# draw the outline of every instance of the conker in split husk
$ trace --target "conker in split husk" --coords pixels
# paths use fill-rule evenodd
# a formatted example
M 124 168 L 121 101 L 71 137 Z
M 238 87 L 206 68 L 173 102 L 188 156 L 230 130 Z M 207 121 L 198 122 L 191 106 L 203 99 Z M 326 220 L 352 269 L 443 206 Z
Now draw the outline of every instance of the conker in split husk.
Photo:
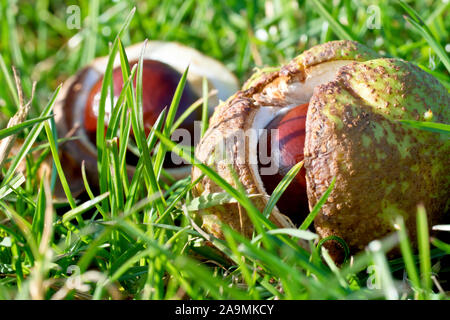
M 235 175 L 257 209 L 263 213 L 274 189 L 289 169 L 304 158 L 304 168 L 294 180 L 268 216 L 274 224 L 283 228 L 298 228 L 305 218 L 305 193 L 308 200 L 308 211 L 312 210 L 335 180 L 334 186 L 314 218 L 314 230 L 321 238 L 338 237 L 345 241 L 353 254 L 364 249 L 371 241 L 382 238 L 397 231 L 396 221 L 399 217 L 403 218 L 412 243 L 416 241 L 416 216 L 418 204 L 426 208 L 429 227 L 441 223 L 450 206 L 450 160 L 450 140 L 446 133 L 425 130 L 413 125 L 417 121 L 450 124 L 450 95 L 438 80 L 413 64 L 400 59 L 384 58 L 365 46 L 353 41 L 332 41 L 309 49 L 282 67 L 258 70 L 233 97 L 218 105 L 211 119 L 209 128 L 196 148 L 196 159 L 209 166 L 231 185 L 236 186 Z M 203 228 L 217 237 L 223 238 L 222 225 L 227 225 L 250 238 L 254 233 L 254 225 L 241 204 L 232 201 L 198 210 L 195 216 L 201 218 Z M 264 166 L 257 149 L 265 144 L 257 134 L 247 134 L 244 139 L 235 139 L 242 132 L 259 132 L 265 129 L 278 129 L 280 164 L 278 172 L 272 176 L 263 174 Z M 192 189 L 194 196 L 204 197 L 224 191 L 213 179 L 205 177 Z M 325 241 L 324 246 L 338 263 L 342 261 L 342 248 L 336 240 Z M 202 175 L 202 170 L 194 167 L 192 173 L 193 182 Z M 227 162 L 216 156 L 225 153 Z
M 268 193 L 272 194 L 274 190 L 292 167 L 299 162 L 304 160 L 305 127 L 308 104 L 302 104 L 291 109 L 286 112 L 279 115 L 270 122 L 265 129 L 267 130 L 267 141 L 260 140 L 260 143 L 267 143 L 267 155 L 278 153 L 279 159 L 278 170 L 276 174 L 261 175 L 265 187 Z M 278 202 L 278 208 L 289 217 L 295 223 L 301 223 L 308 213 L 308 201 L 306 191 L 306 186 L 305 171 L 303 167 L 286 189 Z M 265 167 L 261 163 L 259 167 Z

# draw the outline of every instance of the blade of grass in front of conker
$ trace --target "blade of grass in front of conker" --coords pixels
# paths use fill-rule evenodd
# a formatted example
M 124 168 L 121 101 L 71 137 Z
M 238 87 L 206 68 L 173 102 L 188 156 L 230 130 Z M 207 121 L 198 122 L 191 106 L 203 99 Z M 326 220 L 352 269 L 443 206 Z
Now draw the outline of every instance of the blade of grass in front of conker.
M 198 211 L 204 209 L 210 208 L 219 205 L 229 203 L 236 203 L 239 201 L 233 197 L 233 196 L 226 192 L 219 192 L 215 193 L 211 193 L 199 196 L 192 199 L 187 205 L 187 209 L 190 211 Z M 248 195 L 249 198 L 255 198 L 259 197 L 259 195 Z
M 44 126 L 48 141 L 49 141 L 50 149 L 52 154 L 54 166 L 56 169 L 60 182 L 62 186 L 67 199 L 72 210 L 76 208 L 76 204 L 73 197 L 62 167 L 58 152 L 57 152 L 54 139 L 53 137 L 53 133 L 47 121 L 46 123 L 45 121 Z M 80 227 L 83 227 L 85 224 L 84 220 L 81 217 L 77 216 L 76 217 L 77 222 Z M 70 223 L 65 223 L 65 227 L 69 230 L 74 230 L 74 226 L 69 224 Z
M 283 178 L 274 190 L 271 195 L 263 211 L 263 217 L 269 218 L 270 215 L 279 199 L 292 181 L 296 176 L 303 166 L 303 160 L 292 167 L 289 171 Z
M 190 106 L 177 118 L 175 122 L 171 128 L 170 134 L 171 134 L 178 128 L 179 128 L 183 121 L 197 109 L 201 106 L 203 111 L 203 107 L 205 100 L 204 96 L 196 101 Z M 211 92 L 209 95 L 212 96 L 215 92 Z M 208 94 L 206 96 L 208 101 L 208 99 Z
M 274 251 L 274 244 L 271 238 L 267 236 L 266 231 L 263 225 L 265 221 L 267 225 L 270 226 L 269 229 L 275 228 L 275 226 L 268 218 L 261 214 L 257 208 L 253 204 L 249 198 L 247 192 L 239 178 L 236 171 L 232 165 L 228 163 L 228 169 L 233 179 L 234 184 L 237 188 L 236 189 L 239 194 L 242 195 L 245 201 L 249 201 L 251 205 L 255 207 L 255 212 L 247 212 L 250 219 L 253 224 L 254 228 L 253 237 L 256 230 L 257 234 L 262 236 L 261 240 L 265 247 L 270 251 Z M 241 208 L 238 209 L 241 210 Z
M 450 134 L 450 124 L 431 122 L 420 121 L 410 120 L 400 120 L 398 121 L 402 123 L 409 127 L 427 131 L 436 133 L 445 134 Z
M 144 170 L 143 157 L 139 157 L 138 163 L 137 163 L 135 171 L 130 184 L 128 193 L 126 194 L 127 202 L 125 208 L 128 211 L 134 203 L 138 188 L 141 182 L 140 178 L 144 175 L 142 171 Z M 155 131 L 159 131 L 162 129 L 166 113 L 166 109 L 163 110 L 158 117 L 151 130 L 147 138 L 147 146 L 149 150 L 153 150 L 154 147 L 157 141 L 157 138 L 154 133 Z M 121 153 L 121 167 L 126 165 L 125 161 L 126 161 L 125 153 Z
M 426 72 L 430 74 L 439 80 L 440 83 L 449 91 L 450 91 L 450 79 L 447 74 L 443 74 L 443 73 L 437 70 L 435 70 L 429 69 L 434 66 L 430 65 L 427 66 L 423 64 L 418 64 L 418 66 Z
M 124 32 L 128 27 L 131 20 L 135 12 L 136 8 L 133 8 L 127 17 L 121 29 L 117 35 L 110 51 L 101 89 L 98 111 L 96 137 L 97 153 L 97 164 L 99 175 L 99 181 L 100 191 L 103 193 L 107 191 L 106 180 L 106 174 L 102 173 L 107 169 L 102 164 L 106 163 L 103 151 L 105 148 L 105 134 L 104 130 L 105 122 L 105 105 L 109 89 L 112 85 L 112 73 L 115 57 L 118 50 L 120 38 Z M 107 206 L 107 202 L 104 201 L 102 204 L 105 210 L 108 210 Z
M 288 235 L 292 237 L 309 241 L 314 240 L 318 238 L 318 235 L 307 230 L 302 230 L 291 228 L 282 228 L 278 229 L 275 229 L 267 231 L 268 234 L 273 235 L 280 235 L 278 234 Z M 261 235 L 257 235 L 259 236 L 254 237 L 251 242 L 254 243 L 258 243 L 261 239 Z
M 341 272 L 345 278 L 346 277 L 359 273 L 365 270 L 372 262 L 373 258 L 371 253 L 369 250 L 365 250 L 355 254 L 352 258 L 351 263 L 344 264 L 341 268 Z M 385 253 L 394 248 L 398 243 L 396 235 L 388 236 L 380 240 L 376 240 L 381 244 L 381 251 Z M 333 238 L 334 236 L 328 237 L 323 239 L 329 238 L 338 241 L 343 247 L 348 249 L 348 246 L 343 239 L 339 238 Z
M 196 232 L 206 240 L 213 244 L 217 249 L 221 251 L 227 256 L 231 257 L 231 252 L 229 248 L 226 245 L 223 240 L 219 239 L 212 235 L 207 233 L 199 226 L 196 223 L 190 215 L 186 207 L 186 205 L 184 205 L 182 210 L 187 220 L 188 220 L 195 231 Z
M 209 123 L 208 120 L 208 82 L 206 77 L 203 77 L 202 82 L 203 106 L 202 104 L 202 118 L 201 137 L 203 137 L 208 128 Z
M 128 178 L 123 178 L 128 176 L 127 170 L 126 157 L 128 150 L 130 138 L 132 123 L 133 120 L 128 111 L 130 109 L 131 111 L 136 102 L 134 91 L 133 80 L 135 76 L 138 65 L 134 65 L 131 72 L 127 56 L 121 40 L 119 38 L 119 49 L 120 65 L 122 72 L 123 82 L 126 83 L 127 79 L 131 79 L 128 85 L 123 86 L 122 90 L 126 92 L 126 108 L 122 111 L 120 119 L 120 126 L 119 139 L 120 143 L 119 148 L 119 155 L 122 178 L 126 193 L 128 193 L 129 187 L 129 182 Z M 148 182 L 146 178 L 145 182 L 148 187 L 149 183 Z
M 103 153 L 105 146 L 105 134 L 104 130 L 105 126 L 105 109 L 106 99 L 107 99 L 112 81 L 112 72 L 115 58 L 118 48 L 118 40 L 116 39 L 110 51 L 110 52 L 102 83 L 100 96 L 98 109 L 97 126 L 96 134 L 97 156 L 99 175 L 102 176 L 101 167 L 101 163 L 103 160 Z M 104 181 L 101 185 L 103 184 L 104 189 Z M 112 92 L 109 94 L 113 94 Z
M 304 221 L 299 228 L 301 230 L 306 230 L 314 220 L 323 205 L 327 200 L 334 187 L 335 181 L 336 181 L 336 177 L 334 177 L 331 182 L 330 185 L 311 211 L 305 219 Z
M 152 196 L 159 193 L 161 196 L 155 198 L 155 206 L 160 216 L 164 211 L 165 203 L 160 186 L 158 182 L 158 175 L 153 166 L 150 151 L 148 147 L 144 128 L 143 113 L 143 103 L 142 99 L 143 89 L 143 59 L 146 46 L 146 40 L 141 52 L 138 63 L 136 87 L 136 103 L 132 109 L 132 125 L 135 139 L 143 159 L 144 169 L 144 173 L 146 173 L 149 180 L 149 185 L 148 196 Z
M 97 164 L 100 192 L 103 193 L 107 192 L 108 187 L 107 182 L 108 170 L 106 154 L 105 120 L 105 112 L 106 100 L 109 94 L 114 94 L 111 92 L 109 93 L 112 82 L 112 74 L 113 66 L 118 47 L 118 37 L 111 48 L 102 83 L 100 96 L 98 110 L 96 135 L 97 157 Z M 109 207 L 107 201 L 103 201 L 102 204 L 104 211 L 109 211 Z
M 347 261 L 350 256 L 350 250 L 348 245 L 345 241 L 345 240 L 338 236 L 334 235 L 330 235 L 330 236 L 320 239 L 315 250 L 319 253 L 321 253 L 321 249 L 326 242 L 330 241 L 334 241 L 340 244 L 344 251 L 344 263 Z
M 126 158 L 128 150 L 129 142 L 131 131 L 131 119 L 128 115 L 127 109 L 125 108 L 122 113 L 120 122 L 119 143 L 119 159 L 122 179 L 124 186 L 125 193 L 127 194 L 129 190 L 130 184 L 128 177 L 127 163 Z
M 171 130 L 174 122 L 175 117 L 182 95 L 187 79 L 187 75 L 189 70 L 189 66 L 187 66 L 178 84 L 176 89 L 170 106 L 167 115 L 164 127 L 162 134 L 169 139 L 170 139 Z M 156 154 L 154 167 L 155 169 L 156 175 L 159 179 L 163 162 L 165 157 L 166 151 L 165 145 L 161 144 L 159 147 Z
M 250 201 L 246 201 L 244 196 L 242 195 L 226 181 L 210 168 L 194 158 L 192 154 L 165 137 L 161 132 L 155 131 L 155 135 L 159 138 L 161 142 L 167 146 L 171 151 L 176 153 L 179 156 L 188 161 L 193 165 L 198 167 L 204 174 L 211 178 L 215 182 L 223 189 L 227 192 L 233 195 L 244 207 L 247 210 L 253 211 L 254 213 L 259 212 Z
M 134 66 L 130 76 L 126 80 L 120 93 L 116 103 L 114 105 L 110 118 L 106 132 L 106 139 L 112 139 L 116 135 L 119 125 L 124 108 L 125 95 L 128 93 L 127 89 L 130 84 L 131 86 L 132 80 L 134 77 L 137 66 Z
M 336 277 L 337 280 L 342 287 L 346 289 L 350 289 L 347 282 L 340 272 L 340 269 L 338 268 L 333 260 L 329 254 L 327 249 L 325 247 L 321 247 L 321 254 L 326 263 L 330 269 Z

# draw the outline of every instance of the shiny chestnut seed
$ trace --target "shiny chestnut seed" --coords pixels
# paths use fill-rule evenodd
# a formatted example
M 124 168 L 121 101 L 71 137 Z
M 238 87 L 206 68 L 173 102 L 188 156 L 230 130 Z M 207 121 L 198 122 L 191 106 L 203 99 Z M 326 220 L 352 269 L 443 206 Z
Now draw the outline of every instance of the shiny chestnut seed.
M 270 175 L 261 175 L 266 191 L 271 194 L 283 178 L 293 166 L 304 159 L 305 128 L 308 103 L 294 107 L 287 112 L 279 115 L 270 122 L 265 129 L 267 130 L 267 142 L 261 139 L 259 143 L 267 143 L 267 155 L 279 154 L 279 159 L 278 170 L 276 174 Z M 278 209 L 283 213 L 291 218 L 294 223 L 300 224 L 309 212 L 308 202 L 306 188 L 305 170 L 302 168 L 280 198 L 277 204 Z M 270 165 L 261 165 L 261 161 L 259 161 L 261 168 Z M 278 134 L 275 134 L 273 130 L 277 130 Z M 261 155 L 261 145 L 260 149 L 259 158 Z
M 143 95 L 143 119 L 145 131 L 148 136 L 151 128 L 164 108 L 170 106 L 174 94 L 181 77 L 180 73 L 168 65 L 159 61 L 147 59 L 143 61 L 143 73 L 142 77 Z M 86 103 L 84 114 L 84 125 L 87 135 L 92 143 L 96 143 L 96 134 L 99 105 L 103 76 L 94 85 L 89 93 Z M 178 117 L 193 103 L 199 98 L 191 88 L 188 82 L 186 82 L 177 111 L 176 117 Z M 121 67 L 118 67 L 113 70 L 114 102 L 116 102 L 120 94 L 124 84 Z M 194 121 L 200 119 L 200 113 L 193 112 L 182 124 L 181 128 L 189 130 L 192 138 L 194 135 Z M 108 123 L 111 112 L 110 100 L 107 99 L 105 107 L 105 130 Z M 165 161 L 165 167 L 171 167 L 176 166 L 170 160 L 169 155 Z M 137 60 L 130 63 L 130 68 L 137 64 Z M 136 76 L 133 83 L 136 89 Z M 130 161 L 135 162 L 136 158 Z

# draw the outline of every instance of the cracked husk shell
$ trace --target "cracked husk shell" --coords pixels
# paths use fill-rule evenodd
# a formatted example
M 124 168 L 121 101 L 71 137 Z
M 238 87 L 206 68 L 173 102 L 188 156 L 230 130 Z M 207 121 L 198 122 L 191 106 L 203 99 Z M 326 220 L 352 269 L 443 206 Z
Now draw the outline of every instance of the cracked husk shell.
M 375 52 L 353 41 L 333 41 L 309 49 L 281 68 L 260 71 L 250 78 L 241 90 L 225 102 L 219 105 L 211 118 L 209 129 L 195 150 L 197 159 L 213 168 L 229 183 L 236 187 L 231 171 L 235 171 L 247 192 L 258 209 L 263 210 L 269 197 L 263 186 L 256 158 L 258 133 L 246 135 L 244 139 L 236 139 L 236 133 L 250 129 L 262 129 L 279 113 L 300 104 L 309 102 L 304 153 L 309 207 L 313 208 L 335 177 L 336 181 L 334 188 L 315 220 L 316 232 L 322 237 L 337 235 L 346 241 L 353 252 L 361 250 L 372 240 L 380 238 L 394 231 L 393 217 L 402 215 L 411 234 L 414 238 L 416 210 L 419 202 L 425 205 L 432 226 L 449 209 L 450 147 L 448 136 L 407 127 L 397 120 L 426 120 L 425 113 L 432 114 L 432 122 L 450 123 L 450 97 L 444 87 L 433 77 L 412 64 L 402 60 L 380 58 Z M 204 228 L 218 237 L 222 237 L 220 224 L 225 223 L 247 236 L 251 236 L 253 227 L 243 208 L 234 202 L 199 211 Z M 224 191 L 205 176 L 193 189 L 195 196 Z M 292 222 L 275 207 L 270 218 L 278 227 L 293 227 Z M 201 171 L 194 166 L 192 174 L 193 181 L 201 175 Z

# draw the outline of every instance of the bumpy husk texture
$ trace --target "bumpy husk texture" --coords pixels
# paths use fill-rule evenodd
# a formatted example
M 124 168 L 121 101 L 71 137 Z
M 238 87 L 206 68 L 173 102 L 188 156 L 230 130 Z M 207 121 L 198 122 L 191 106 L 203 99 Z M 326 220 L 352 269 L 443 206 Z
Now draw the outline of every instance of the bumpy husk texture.
M 449 107 L 450 101 L 448 93 L 434 78 L 408 62 L 396 59 L 382 59 L 374 52 L 362 45 L 349 41 L 335 41 L 314 47 L 295 58 L 289 64 L 275 70 L 258 72 L 244 85 L 243 89 L 217 107 L 210 121 L 210 127 L 196 149 L 196 158 L 214 169 L 226 180 L 236 187 L 231 170 L 235 171 L 248 194 L 259 195 L 251 199 L 262 212 L 269 196 L 249 163 L 250 155 L 246 152 L 243 162 L 238 141 L 225 155 L 231 166 L 223 161 L 216 161 L 217 150 L 224 140 L 232 139 L 236 131 L 245 130 L 252 126 L 258 109 L 268 105 L 280 109 L 298 102 L 299 93 L 294 91 L 302 87 L 294 84 L 303 84 L 315 67 L 335 61 L 350 61 L 337 69 L 331 81 L 315 86 L 310 102 L 307 116 L 305 150 L 305 164 L 309 204 L 312 209 L 336 176 L 336 183 L 334 189 L 315 220 L 316 231 L 322 237 L 336 235 L 347 241 L 353 253 L 360 250 L 372 240 L 379 238 L 393 231 L 393 217 L 403 215 L 408 227 L 414 237 L 416 208 L 418 203 L 424 203 L 432 225 L 449 209 L 450 147 L 448 136 L 406 127 L 400 120 L 424 120 L 426 112 L 432 111 L 432 122 L 450 123 Z M 225 223 L 247 236 L 252 235 L 253 227 L 244 210 L 236 202 L 200 210 L 203 227 L 216 236 L 222 237 L 220 224 Z M 224 191 L 210 179 L 205 177 L 193 188 L 193 194 L 197 196 Z M 275 208 L 269 218 L 280 227 L 292 227 L 291 221 Z M 194 166 L 192 174 L 193 181 L 201 175 L 201 171 Z
M 334 235 L 342 237 L 354 252 L 362 249 L 371 241 L 394 231 L 394 219 L 398 214 L 403 216 L 412 239 L 415 239 L 417 205 L 421 203 L 425 206 L 431 225 L 437 223 L 449 208 L 450 172 L 450 145 L 448 136 L 416 129 L 410 129 L 397 120 L 425 120 L 425 113 L 431 110 L 434 122 L 449 123 L 450 98 L 446 90 L 431 76 L 410 63 L 395 59 L 378 59 L 360 63 L 351 64 L 342 68 L 334 81 L 316 88 L 307 116 L 307 128 L 305 147 L 305 164 L 310 206 L 314 206 L 333 178 L 336 177 L 336 186 L 315 221 L 317 232 L 323 237 Z

